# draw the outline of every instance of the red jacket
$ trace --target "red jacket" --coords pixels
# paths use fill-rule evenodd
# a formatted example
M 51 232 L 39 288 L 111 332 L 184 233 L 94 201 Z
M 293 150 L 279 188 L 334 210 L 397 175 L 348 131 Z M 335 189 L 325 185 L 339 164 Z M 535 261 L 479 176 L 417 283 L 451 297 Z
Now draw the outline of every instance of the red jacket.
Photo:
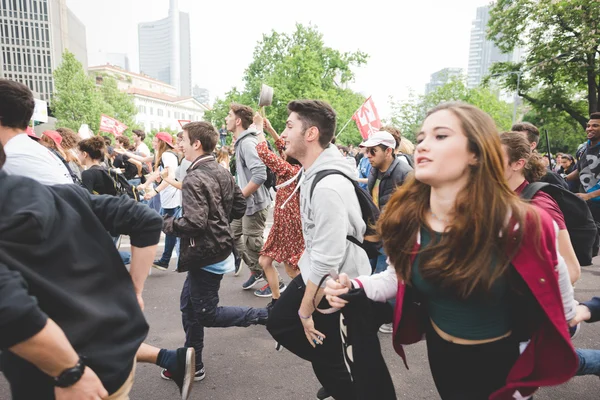
M 508 376 L 506 385 L 490 396 L 491 400 L 512 400 L 518 397 L 516 391 L 525 397 L 532 394 L 541 386 L 558 385 L 567 381 L 574 376 L 578 365 L 578 360 L 571 342 L 566 321 L 555 267 L 557 263 L 556 237 L 552 219 L 546 212 L 540 210 L 541 233 L 534 232 L 532 228 L 528 228 L 524 233 L 521 246 L 512 261 L 513 266 L 523 279 L 543 310 L 543 322 L 531 331 L 531 340 L 515 363 Z M 396 351 L 402 358 L 407 368 L 408 366 L 402 345 L 415 343 L 423 339 L 424 335 L 419 319 L 419 306 L 413 302 L 404 303 L 406 288 L 403 281 L 399 280 L 394 317 L 393 345 Z M 415 242 L 413 261 L 421 243 Z M 534 226 L 529 222 L 528 227 Z

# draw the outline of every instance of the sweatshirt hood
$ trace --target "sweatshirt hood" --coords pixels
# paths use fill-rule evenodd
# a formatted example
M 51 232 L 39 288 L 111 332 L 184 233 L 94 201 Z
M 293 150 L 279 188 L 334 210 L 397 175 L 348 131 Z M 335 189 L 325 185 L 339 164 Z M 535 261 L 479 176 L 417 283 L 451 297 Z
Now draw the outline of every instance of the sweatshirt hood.
M 307 181 L 312 179 L 319 171 L 334 169 L 339 171 L 350 178 L 356 181 L 356 171 L 342 155 L 335 145 L 330 144 L 323 151 L 308 170 L 305 171 L 306 179 Z
M 251 126 L 246 130 L 240 133 L 240 134 L 236 140 L 234 146 L 234 148 L 237 147 L 240 140 L 249 135 L 254 135 L 258 133 L 258 132 L 255 127 Z

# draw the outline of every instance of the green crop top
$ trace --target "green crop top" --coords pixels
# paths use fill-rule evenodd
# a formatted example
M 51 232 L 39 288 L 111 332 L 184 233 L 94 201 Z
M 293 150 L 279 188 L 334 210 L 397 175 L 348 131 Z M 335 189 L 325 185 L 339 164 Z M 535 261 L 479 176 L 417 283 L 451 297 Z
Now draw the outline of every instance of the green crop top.
M 450 293 L 445 293 L 438 287 L 424 280 L 420 272 L 420 257 L 418 254 L 414 261 L 411 278 L 412 284 L 427 303 L 429 315 L 432 321 L 444 332 L 455 337 L 470 340 L 483 340 L 502 336 L 511 330 L 510 303 L 508 298 L 509 286 L 506 278 L 501 278 L 492 286 L 492 293 L 486 296 L 480 295 L 474 295 L 464 300 L 455 297 Z M 425 228 L 421 228 L 421 249 L 425 248 L 431 241 L 430 232 Z M 435 233 L 435 242 L 441 240 L 442 234 Z

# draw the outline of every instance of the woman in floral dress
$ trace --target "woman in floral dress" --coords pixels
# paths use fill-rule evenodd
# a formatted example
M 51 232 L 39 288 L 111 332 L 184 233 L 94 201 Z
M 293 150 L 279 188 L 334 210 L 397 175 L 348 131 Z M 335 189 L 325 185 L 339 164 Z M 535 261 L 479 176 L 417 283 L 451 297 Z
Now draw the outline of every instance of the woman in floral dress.
M 302 233 L 299 200 L 299 192 L 296 188 L 297 184 L 297 178 L 296 181 L 278 188 L 273 216 L 274 222 L 260 256 L 259 261 L 268 283 L 254 293 L 260 297 L 267 297 L 272 294 L 273 303 L 280 297 L 280 291 L 286 287 L 279 283 L 278 273 L 273 264 L 273 260 L 284 264 L 287 273 L 292 279 L 299 274 L 298 262 L 304 250 L 304 241 Z M 258 134 L 257 152 L 264 164 L 274 172 L 277 177 L 277 186 L 281 185 L 295 178 L 299 174 L 301 167 L 298 161 L 286 156 L 284 152 L 285 146 L 283 141 L 272 127 L 269 121 L 265 119 L 263 128 L 274 138 L 277 149 L 281 156 L 270 150 L 263 134 Z M 257 126 L 263 126 L 262 120 L 255 120 Z

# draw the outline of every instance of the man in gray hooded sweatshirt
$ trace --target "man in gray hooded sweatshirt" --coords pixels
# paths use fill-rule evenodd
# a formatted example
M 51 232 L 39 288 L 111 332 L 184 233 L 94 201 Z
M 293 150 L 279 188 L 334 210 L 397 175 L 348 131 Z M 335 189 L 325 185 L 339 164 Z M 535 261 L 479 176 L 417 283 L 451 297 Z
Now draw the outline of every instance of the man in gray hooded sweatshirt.
M 268 210 L 271 200 L 269 192 L 264 184 L 267 179 L 267 172 L 266 167 L 259 157 L 256 148 L 258 143 L 256 137 L 257 131 L 254 127 L 250 127 L 253 123 L 254 112 L 250 107 L 233 103 L 225 120 L 228 131 L 232 132 L 235 140 L 236 174 L 237 182 L 241 189 L 247 203 L 246 213 L 242 219 L 232 221 L 231 226 L 233 231 L 236 249 L 250 270 L 251 274 L 247 281 L 242 285 L 242 289 L 250 289 L 258 282 L 264 280 L 262 269 L 258 261 L 264 242 L 264 233 Z M 236 277 L 239 273 L 239 268 L 236 268 Z
M 362 217 L 361 209 L 353 185 L 348 178 L 356 179 L 355 169 L 350 166 L 335 146 L 330 143 L 334 136 L 336 125 L 336 114 L 330 105 L 322 101 L 310 100 L 301 100 L 288 103 L 289 116 L 282 137 L 286 144 L 286 154 L 297 159 L 304 167 L 299 181 L 301 218 L 306 248 L 299 262 L 301 274 L 293 280 L 272 309 L 267 326 L 268 330 L 279 343 L 293 353 L 311 362 L 316 375 L 327 393 L 337 400 L 356 399 L 356 393 L 343 357 L 338 312 L 327 314 L 316 312 L 313 304 L 322 303 L 319 308 L 329 308 L 318 286 L 322 278 L 332 269 L 345 272 L 351 277 L 372 273 L 366 251 L 346 238 L 350 236 L 362 242 L 366 227 Z M 316 173 L 326 170 L 336 170 L 347 176 L 336 174 L 326 176 L 317 183 L 311 197 L 311 189 Z

